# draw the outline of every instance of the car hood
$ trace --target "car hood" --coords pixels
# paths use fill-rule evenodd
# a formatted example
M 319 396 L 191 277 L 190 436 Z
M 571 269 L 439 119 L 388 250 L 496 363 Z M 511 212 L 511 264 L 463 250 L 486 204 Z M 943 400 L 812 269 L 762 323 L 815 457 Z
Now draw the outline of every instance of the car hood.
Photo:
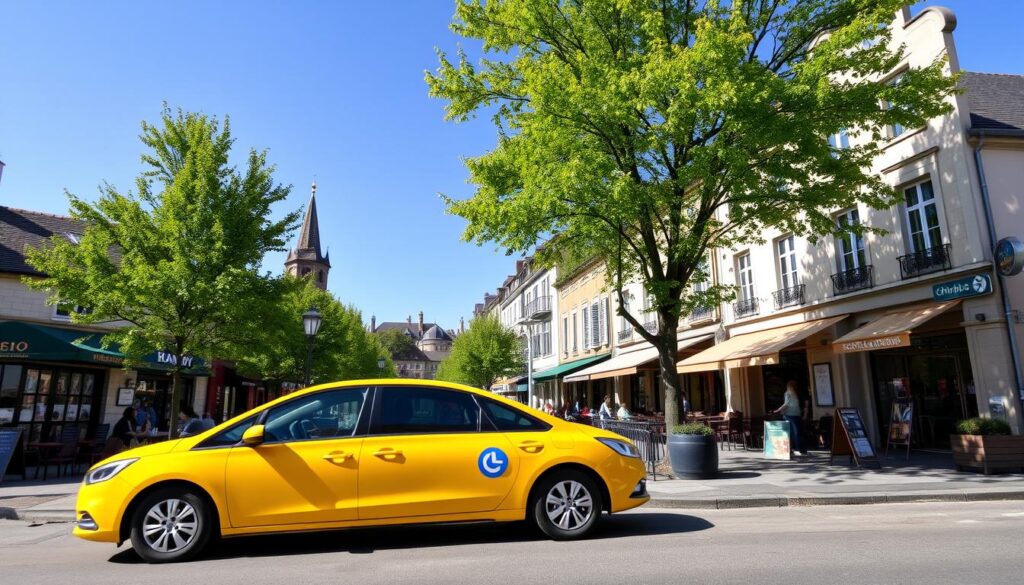
M 133 448 L 116 454 L 97 463 L 92 468 L 98 467 L 109 462 L 126 459 L 147 457 L 148 456 L 161 455 L 169 452 L 176 447 L 180 440 L 169 440 Z

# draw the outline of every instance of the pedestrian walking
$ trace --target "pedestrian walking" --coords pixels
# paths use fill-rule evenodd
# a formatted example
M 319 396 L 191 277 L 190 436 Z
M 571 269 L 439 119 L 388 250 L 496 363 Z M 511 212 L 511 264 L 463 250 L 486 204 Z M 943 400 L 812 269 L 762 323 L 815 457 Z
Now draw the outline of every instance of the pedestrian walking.
M 772 412 L 778 414 L 782 414 L 789 425 L 790 449 L 792 453 L 798 453 L 802 455 L 806 455 L 801 439 L 803 414 L 800 399 L 797 390 L 797 385 L 794 380 L 790 380 L 787 385 L 783 404 Z
M 599 412 L 599 420 L 610 420 L 615 418 L 612 409 L 613 405 L 611 396 L 606 394 L 601 405 Z

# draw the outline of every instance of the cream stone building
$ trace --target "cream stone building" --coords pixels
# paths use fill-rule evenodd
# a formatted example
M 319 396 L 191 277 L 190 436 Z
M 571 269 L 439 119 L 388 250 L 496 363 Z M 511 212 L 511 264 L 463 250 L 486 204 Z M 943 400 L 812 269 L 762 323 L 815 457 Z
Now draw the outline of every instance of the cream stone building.
M 809 420 L 831 414 L 836 406 L 857 406 L 875 444 L 883 446 L 894 400 L 914 404 L 914 440 L 921 445 L 945 445 L 956 420 L 979 415 L 1006 418 L 1017 434 L 1021 432 L 1019 353 L 1012 354 L 1010 337 L 1022 335 L 1019 309 L 1024 303 L 1024 275 L 1001 280 L 993 269 L 993 240 L 1021 234 L 1024 170 L 1024 77 L 968 73 L 962 79 L 963 94 L 949 98 L 953 111 L 918 128 L 889 127 L 887 141 L 872 170 L 902 195 L 900 204 L 880 211 L 862 206 L 834 210 L 837 224 L 861 223 L 884 231 L 867 235 L 825 238 L 813 244 L 790 233 L 765 232 L 765 244 L 714 252 L 718 279 L 737 288 L 737 302 L 722 308 L 724 341 L 679 363 L 681 374 L 724 371 L 728 408 L 755 416 L 780 406 L 786 382 L 796 380 L 809 408 Z M 907 45 L 907 58 L 881 82 L 896 82 L 903 71 L 946 58 L 950 75 L 961 71 L 954 41 L 955 16 L 944 8 L 927 8 L 911 19 L 908 10 L 900 13 L 892 25 L 893 43 Z M 828 139 L 838 149 L 868 138 L 852 130 Z M 985 212 L 985 197 L 991 199 L 995 220 L 991 231 Z M 974 153 L 980 146 L 985 174 L 980 176 Z M 1004 283 L 1010 299 L 1008 308 L 1000 298 Z

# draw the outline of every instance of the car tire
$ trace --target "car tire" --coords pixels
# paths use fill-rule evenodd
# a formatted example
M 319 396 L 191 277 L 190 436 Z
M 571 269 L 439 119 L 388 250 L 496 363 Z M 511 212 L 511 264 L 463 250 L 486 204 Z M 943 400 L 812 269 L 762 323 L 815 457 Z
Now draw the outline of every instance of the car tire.
M 531 507 L 534 522 L 543 533 L 555 540 L 573 540 L 586 537 L 595 527 L 603 509 L 601 492 L 592 478 L 586 474 L 575 470 L 560 470 L 543 477 L 537 485 Z
M 159 563 L 185 561 L 200 553 L 210 541 L 214 530 L 211 508 L 204 499 L 192 491 L 178 487 L 167 487 L 155 491 L 145 496 L 135 508 L 131 520 L 130 538 L 133 548 L 142 559 L 149 563 Z

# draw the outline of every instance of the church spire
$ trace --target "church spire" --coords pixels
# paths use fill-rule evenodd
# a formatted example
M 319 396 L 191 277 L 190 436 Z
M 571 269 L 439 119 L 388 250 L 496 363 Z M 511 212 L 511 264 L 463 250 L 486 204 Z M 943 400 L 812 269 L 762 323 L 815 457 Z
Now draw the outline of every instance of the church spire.
M 326 288 L 327 274 L 330 268 L 329 258 L 322 253 L 319 227 L 315 197 L 317 186 L 314 178 L 311 188 L 311 194 L 298 240 L 295 247 L 289 254 L 285 262 L 286 272 L 294 276 L 304 276 L 312 274 L 315 283 L 322 288 Z

